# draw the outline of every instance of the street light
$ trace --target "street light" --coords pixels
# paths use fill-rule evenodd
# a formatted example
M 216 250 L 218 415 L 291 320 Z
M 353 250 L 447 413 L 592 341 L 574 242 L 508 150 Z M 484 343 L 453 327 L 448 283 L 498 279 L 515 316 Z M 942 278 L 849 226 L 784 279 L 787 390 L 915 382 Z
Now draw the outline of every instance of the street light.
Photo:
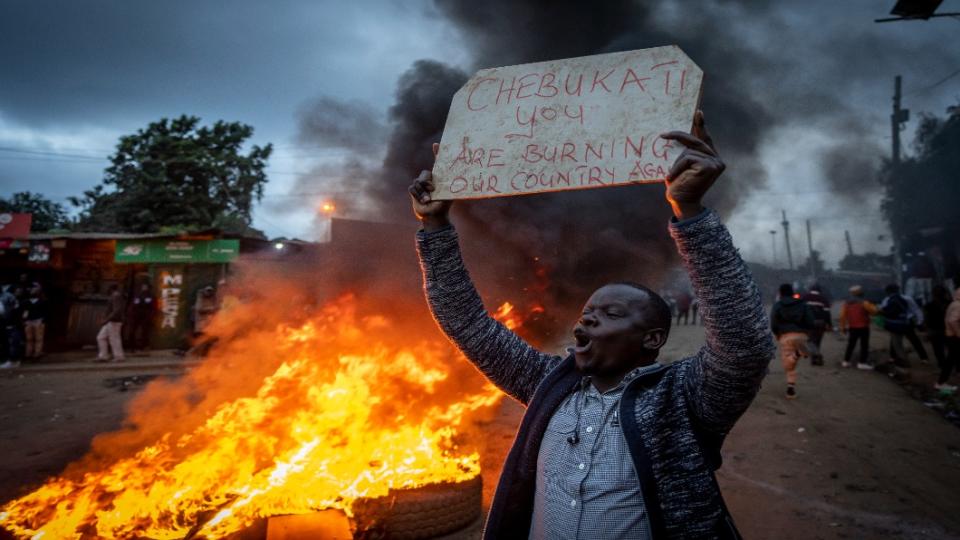
M 776 238 L 777 230 L 770 230 L 772 246 L 772 256 L 771 267 L 776 267 L 777 254 L 776 245 Z

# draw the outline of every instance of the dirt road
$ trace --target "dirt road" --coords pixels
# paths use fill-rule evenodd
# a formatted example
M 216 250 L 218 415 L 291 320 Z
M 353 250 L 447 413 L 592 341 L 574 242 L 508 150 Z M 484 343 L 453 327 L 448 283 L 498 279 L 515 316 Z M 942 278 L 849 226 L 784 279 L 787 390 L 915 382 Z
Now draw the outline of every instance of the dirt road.
M 783 398 L 783 373 L 775 360 L 760 395 L 729 436 L 724 448 L 725 463 L 718 476 L 735 519 L 747 538 L 778 539 L 960 538 L 960 430 L 917 400 L 883 374 L 836 368 L 842 344 L 830 335 L 825 340 L 826 367 L 813 367 L 806 363 L 800 366 L 798 399 L 789 402 Z M 62 469 L 66 463 L 82 455 L 94 434 L 120 427 L 123 407 L 133 393 L 106 387 L 104 379 L 133 375 L 130 371 L 0 375 L 0 501 L 7 501 Z M 486 426 L 488 446 L 483 456 L 486 505 L 523 409 L 506 401 L 496 419 Z M 674 329 L 663 357 L 672 361 L 695 351 L 704 340 L 701 327 L 685 326 Z M 480 522 L 450 538 L 479 538 Z M 873 348 L 882 348 L 882 336 L 873 337 Z

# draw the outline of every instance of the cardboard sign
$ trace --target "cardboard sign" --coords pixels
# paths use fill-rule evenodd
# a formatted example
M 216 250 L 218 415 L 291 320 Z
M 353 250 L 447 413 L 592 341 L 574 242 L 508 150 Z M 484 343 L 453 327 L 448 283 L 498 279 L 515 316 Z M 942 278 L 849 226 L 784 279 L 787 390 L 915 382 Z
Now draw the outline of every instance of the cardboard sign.
M 659 138 L 659 134 L 674 130 L 690 131 L 701 94 L 703 71 L 675 45 L 648 49 L 481 70 L 454 95 L 433 171 L 436 199 L 468 199 L 663 181 L 681 148 L 679 144 Z

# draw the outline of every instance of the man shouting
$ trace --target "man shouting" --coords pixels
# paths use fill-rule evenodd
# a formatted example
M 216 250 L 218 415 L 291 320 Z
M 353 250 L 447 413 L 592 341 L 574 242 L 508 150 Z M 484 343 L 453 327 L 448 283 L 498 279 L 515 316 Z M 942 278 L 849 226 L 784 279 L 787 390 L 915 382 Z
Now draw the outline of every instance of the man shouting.
M 427 298 L 435 319 L 451 340 L 493 383 L 526 406 L 526 412 L 504 466 L 485 527 L 484 538 L 585 539 L 739 538 L 715 480 L 723 439 L 754 398 L 774 350 L 759 292 L 717 214 L 701 206 L 701 199 L 725 169 L 706 130 L 702 113 L 697 111 L 692 134 L 674 131 L 660 136 L 685 147 L 670 170 L 665 192 L 675 216 L 668 225 L 701 305 L 707 342 L 696 355 L 665 366 L 656 360 L 668 337 L 672 317 L 665 300 L 643 285 L 628 282 L 604 284 L 588 298 L 573 329 L 574 349 L 566 358 L 537 351 L 487 313 L 461 259 L 457 234 L 448 217 L 451 201 L 432 201 L 433 181 L 425 170 L 409 188 L 415 212 L 424 227 L 416 236 Z

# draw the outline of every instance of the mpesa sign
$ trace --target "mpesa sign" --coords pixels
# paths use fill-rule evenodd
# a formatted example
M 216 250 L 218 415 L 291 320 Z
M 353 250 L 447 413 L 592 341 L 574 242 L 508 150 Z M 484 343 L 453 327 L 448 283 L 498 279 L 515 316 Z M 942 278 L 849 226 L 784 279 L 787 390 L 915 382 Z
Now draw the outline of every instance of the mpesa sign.
M 658 137 L 662 133 L 675 130 L 690 131 L 700 98 L 703 73 L 677 46 L 648 49 L 481 70 L 456 93 L 452 102 L 432 175 L 438 189 L 432 194 L 434 199 L 468 199 L 663 181 L 673 161 L 683 148 L 675 148 L 672 142 Z

